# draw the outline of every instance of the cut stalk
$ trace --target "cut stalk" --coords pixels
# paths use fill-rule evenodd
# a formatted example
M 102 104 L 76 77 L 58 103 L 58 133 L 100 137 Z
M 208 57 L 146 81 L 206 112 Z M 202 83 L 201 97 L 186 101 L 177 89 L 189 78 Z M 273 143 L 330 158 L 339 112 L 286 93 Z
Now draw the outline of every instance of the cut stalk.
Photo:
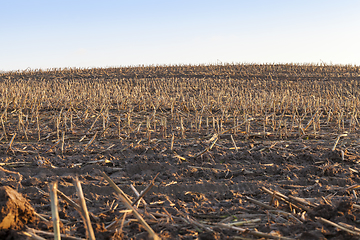
M 62 143 L 61 148 L 62 154 L 64 154 L 64 150 L 65 140 L 65 131 L 66 130 L 62 131 Z
M 41 139 L 41 135 L 39 121 L 39 115 L 37 111 L 36 118 L 37 129 L 38 135 L 38 141 L 42 140 Z
M 86 145 L 83 150 L 84 151 L 92 144 L 95 139 L 98 132 L 94 132 L 96 133 L 94 135 L 91 139 Z
M 348 135 L 346 134 L 340 134 L 337 138 L 332 149 L 333 152 L 335 150 L 338 143 L 341 137 L 345 137 Z
M 231 137 L 232 142 L 236 151 L 237 152 L 238 152 L 238 148 L 237 148 L 236 144 L 232 135 L 230 135 Z
M 101 172 L 101 175 L 105 178 L 118 194 L 121 200 L 124 204 L 130 211 L 131 209 L 133 213 L 138 220 L 144 227 L 148 232 L 151 238 L 155 240 L 160 240 L 160 239 L 150 226 L 148 225 L 142 217 L 132 205 L 130 200 L 126 195 L 104 172 Z
M 174 141 L 174 139 L 175 137 L 173 132 L 171 140 L 171 145 L 170 150 L 173 151 Z
M 60 220 L 58 211 L 58 207 L 57 188 L 57 182 L 54 182 L 50 184 L 50 191 L 51 207 L 52 217 L 54 232 L 54 238 L 55 240 L 59 240 L 61 239 L 60 234 Z
M 14 151 L 12 149 L 12 145 L 16 136 L 16 133 L 14 133 L 13 136 L 10 141 L 8 147 L 7 151 L 10 151 L 8 150 Z
M 95 240 L 95 236 L 91 223 L 85 200 L 82 189 L 81 184 L 77 177 L 76 176 L 75 182 L 75 186 L 80 202 L 80 206 L 82 210 L 82 216 L 84 221 L 85 229 L 86 227 L 87 238 L 91 240 Z

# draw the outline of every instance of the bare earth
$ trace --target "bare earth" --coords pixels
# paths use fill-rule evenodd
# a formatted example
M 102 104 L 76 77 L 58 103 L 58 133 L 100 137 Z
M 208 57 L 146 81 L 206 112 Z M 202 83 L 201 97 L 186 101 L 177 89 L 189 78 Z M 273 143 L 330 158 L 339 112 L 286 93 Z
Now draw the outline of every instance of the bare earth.
M 214 126 L 209 114 L 210 123 L 197 127 L 185 121 L 189 114 L 196 115 L 191 109 L 184 111 L 184 131 L 180 129 L 182 124 L 169 121 L 167 127 L 159 123 L 151 132 L 146 129 L 146 117 L 142 120 L 143 125 L 137 129 L 139 118 L 146 115 L 151 116 L 153 109 L 146 112 L 134 111 L 131 130 L 123 129 L 117 134 L 116 122 L 104 131 L 101 118 L 94 124 L 96 115 L 81 123 L 74 120 L 74 129 L 65 131 L 64 141 L 58 140 L 56 126 L 49 123 L 41 134 L 39 142 L 35 121 L 24 136 L 19 122 L 5 122 L 6 136 L 2 135 L 0 147 L 1 170 L 0 175 L 2 189 L 0 193 L 1 208 L 0 223 L 9 209 L 17 212 L 16 225 L 0 224 L 0 239 L 25 239 L 24 231 L 33 232 L 27 228 L 53 233 L 49 192 L 49 183 L 58 182 L 58 189 L 76 202 L 78 198 L 74 185 L 75 176 L 81 181 L 96 239 L 149 239 L 149 234 L 132 213 L 123 214 L 126 208 L 114 190 L 101 174 L 106 173 L 133 202 L 137 197 L 130 185 L 140 192 L 153 182 L 154 185 L 139 203 L 136 209 L 157 235 L 164 239 L 358 239 L 360 235 L 360 205 L 358 197 L 360 158 L 358 150 L 358 127 L 355 120 L 345 120 L 340 129 L 338 122 L 327 121 L 327 109 L 322 108 L 318 111 L 323 113 L 318 117 L 320 129 L 316 130 L 317 125 L 305 129 L 317 109 L 302 117 L 304 133 L 296 123 L 291 123 L 292 116 L 286 113 L 284 119 L 288 119 L 288 125 L 275 129 L 268 125 L 265 130 L 262 116 L 250 114 L 233 124 L 233 120 L 223 120 L 223 126 Z M 83 220 L 77 211 L 59 197 L 59 214 L 61 221 L 61 233 L 68 235 L 61 239 L 74 239 L 87 238 Z M 9 187 L 18 191 L 26 200 L 16 197 L 13 203 L 6 193 Z M 61 110 L 44 110 L 42 116 L 58 115 Z M 54 238 L 37 231 L 37 234 L 49 240 Z M 20 204 L 26 202 L 26 210 L 18 211 Z M 170 114 L 170 109 L 164 108 L 162 114 Z M 11 132 L 17 134 L 13 141 Z M 282 82 L 281 78 L 271 80 Z M 69 126 L 69 119 L 63 126 Z M 118 223 L 111 225 L 118 218 Z

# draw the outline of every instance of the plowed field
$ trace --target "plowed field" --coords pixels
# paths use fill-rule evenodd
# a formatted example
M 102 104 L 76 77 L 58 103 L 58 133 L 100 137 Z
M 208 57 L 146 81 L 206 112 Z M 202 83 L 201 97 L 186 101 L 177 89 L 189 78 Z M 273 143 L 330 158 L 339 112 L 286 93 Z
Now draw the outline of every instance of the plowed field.
M 54 239 L 49 185 L 56 182 L 58 186 L 58 209 L 62 239 L 83 239 L 89 236 L 89 229 L 84 222 L 84 218 L 69 201 L 64 200 L 64 195 L 81 205 L 75 186 L 75 178 L 80 181 L 96 239 L 149 239 L 149 229 L 136 217 L 135 210 L 160 239 L 358 239 L 360 235 L 360 202 L 358 198 L 360 162 L 359 148 L 360 68 L 352 66 L 289 65 L 239 65 L 161 66 L 96 69 L 59 69 L 4 73 L 0 74 L 0 165 L 1 190 L 0 239 L 26 239 L 36 235 L 48 239 Z M 130 210 L 105 177 L 109 177 L 125 194 L 134 207 Z M 149 188 L 141 199 L 135 202 L 139 192 Z M 22 195 L 18 196 L 6 187 L 10 187 Z M 13 222 L 10 216 L 11 211 L 16 212 Z

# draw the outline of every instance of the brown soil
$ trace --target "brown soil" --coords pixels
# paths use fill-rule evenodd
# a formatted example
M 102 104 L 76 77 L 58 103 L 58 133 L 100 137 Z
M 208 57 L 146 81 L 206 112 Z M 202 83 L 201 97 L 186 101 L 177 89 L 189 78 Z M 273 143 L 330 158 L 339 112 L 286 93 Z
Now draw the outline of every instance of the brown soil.
M 359 142 L 359 69 L 350 67 L 297 66 L 293 65 L 267 66 L 223 66 L 175 67 L 75 70 L 0 74 L 0 84 L 9 96 L 1 100 L 0 147 L 0 207 L 0 239 L 26 239 L 25 230 L 51 240 L 53 231 L 49 185 L 56 181 L 61 192 L 79 204 L 74 182 L 76 176 L 81 182 L 96 239 L 148 239 L 148 233 L 131 212 L 123 218 L 126 207 L 114 190 L 100 173 L 104 171 L 133 202 L 137 197 L 130 185 L 142 192 L 153 180 L 154 185 L 139 203 L 137 210 L 154 232 L 163 239 L 242 239 L 267 239 L 358 239 L 360 234 L 360 209 L 358 195 L 360 165 Z M 87 238 L 82 216 L 67 202 L 59 198 L 59 211 L 62 239 Z M 236 102 L 228 102 L 236 92 L 245 92 Z M 336 149 L 331 151 L 338 136 L 346 131 L 347 135 L 340 138 Z M 199 98 L 207 100 L 205 107 L 196 104 Z M 241 125 L 234 131 L 233 127 L 249 118 L 254 119 Z M 160 86 L 168 81 L 171 83 L 166 91 Z M 38 95 L 33 98 L 30 92 L 38 89 Z M 345 226 L 349 231 L 342 230 L 333 224 Z
M 222 228 L 214 224 L 254 219 L 259 218 L 260 222 L 239 227 L 251 229 L 255 226 L 258 231 L 287 237 L 305 239 L 356 239 L 352 235 L 319 221 L 318 216 L 334 222 L 341 222 L 360 227 L 360 210 L 352 205 L 357 202 L 356 191 L 346 189 L 359 182 L 358 153 L 345 152 L 343 161 L 340 151 L 331 151 L 329 146 L 310 140 L 283 140 L 274 145 L 275 141 L 251 139 L 236 143 L 241 151 L 229 150 L 230 144 L 220 140 L 212 149 L 195 159 L 194 154 L 204 149 L 204 145 L 191 143 L 173 147 L 176 155 L 160 143 L 151 149 L 136 147 L 129 147 L 124 151 L 114 148 L 100 153 L 93 148 L 85 153 L 62 155 L 56 151 L 44 154 L 31 154 L 19 153 L 2 156 L 3 162 L 20 162 L 10 171 L 21 173 L 22 179 L 9 172 L 0 171 L 2 188 L 1 201 L 13 202 L 9 205 L 2 204 L 2 221 L 7 213 L 4 209 L 19 216 L 12 224 L 11 229 L 23 229 L 24 224 L 32 228 L 52 232 L 52 226 L 39 220 L 31 224 L 34 217 L 30 210 L 24 210 L 24 206 L 31 209 L 10 186 L 24 195 L 38 213 L 49 219 L 51 214 L 48 184 L 58 180 L 59 190 L 72 198 L 77 199 L 73 181 L 76 175 L 81 180 L 89 211 L 93 213 L 97 220 L 93 222 L 97 239 L 123 238 L 128 239 L 142 239 L 147 237 L 147 233 L 137 221 L 125 222 L 121 234 L 104 228 L 121 215 L 120 211 L 125 209 L 108 183 L 97 173 L 99 169 L 105 172 L 134 201 L 135 195 L 129 187 L 132 183 L 139 192 L 145 188 L 158 173 L 154 187 L 145 195 L 146 207 L 141 203 L 138 209 L 151 213 L 162 214 L 168 218 L 155 214 L 155 220 L 145 214 L 145 219 L 157 234 L 165 239 L 224 239 L 241 234 L 245 236 L 251 233 Z M 60 218 L 64 220 L 62 226 L 62 231 L 73 236 L 85 237 L 85 230 L 79 214 L 65 202 L 60 200 Z M 263 187 L 270 190 L 275 190 L 287 196 L 293 196 L 305 199 L 311 203 L 306 209 L 280 201 L 273 201 L 272 196 L 262 191 Z M 249 201 L 247 196 L 267 204 L 270 200 L 278 210 L 293 212 L 294 219 L 267 210 Z M 195 223 L 200 222 L 210 228 L 202 228 Z M 109 161 L 96 163 L 90 161 L 105 159 Z M 21 239 L 25 236 L 21 235 L 8 239 Z M 2 230 L 2 234 L 10 234 L 9 230 Z M 126 220 L 135 219 L 130 214 Z M 300 218 L 305 210 L 305 219 Z

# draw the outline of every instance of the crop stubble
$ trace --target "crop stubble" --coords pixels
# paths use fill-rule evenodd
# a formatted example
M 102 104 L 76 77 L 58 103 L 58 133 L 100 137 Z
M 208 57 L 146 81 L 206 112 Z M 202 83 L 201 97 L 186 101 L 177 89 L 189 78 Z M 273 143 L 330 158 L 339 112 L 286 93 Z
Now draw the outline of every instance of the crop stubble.
M 1 172 L 2 184 L 11 186 L 27 196 L 37 212 L 50 216 L 48 205 L 50 198 L 40 194 L 38 189 L 48 192 L 48 184 L 58 180 L 60 190 L 76 199 L 73 177 L 78 175 L 82 183 L 89 210 L 98 217 L 98 228 L 94 228 L 98 238 L 121 235 L 125 238 L 141 238 L 145 232 L 129 213 L 123 221 L 121 234 L 105 229 L 125 208 L 121 201 L 115 210 L 113 191 L 95 170 L 99 168 L 105 172 L 133 198 L 137 197 L 128 186 L 132 183 L 141 190 L 159 173 L 155 186 L 144 198 L 148 203 L 147 209 L 160 214 L 155 220 L 148 216 L 149 224 L 163 238 L 209 237 L 218 238 L 271 234 L 290 238 L 301 237 L 311 239 L 315 236 L 330 238 L 355 236 L 328 224 L 325 219 L 339 222 L 337 216 L 347 216 L 341 221 L 359 228 L 357 204 L 358 163 L 359 125 L 358 121 L 360 68 L 355 66 L 285 64 L 281 65 L 228 64 L 226 65 L 171 66 L 83 69 L 59 69 L 10 72 L 0 74 L 1 154 L 2 166 L 11 170 Z M 60 201 L 60 218 L 68 219 L 62 231 L 84 237 L 83 225 L 73 223 L 81 217 L 64 202 Z M 313 201 L 312 205 L 291 202 L 292 196 Z M 325 206 L 332 207 L 333 215 L 324 218 L 320 210 Z M 244 219 L 251 221 L 237 230 L 232 223 Z M 272 207 L 266 210 L 251 199 L 255 199 Z M 352 207 L 345 210 L 338 208 L 347 200 Z M 34 229 L 45 230 L 52 228 L 34 224 Z M 286 195 L 278 197 L 274 190 Z M 145 206 L 143 201 L 138 208 Z

